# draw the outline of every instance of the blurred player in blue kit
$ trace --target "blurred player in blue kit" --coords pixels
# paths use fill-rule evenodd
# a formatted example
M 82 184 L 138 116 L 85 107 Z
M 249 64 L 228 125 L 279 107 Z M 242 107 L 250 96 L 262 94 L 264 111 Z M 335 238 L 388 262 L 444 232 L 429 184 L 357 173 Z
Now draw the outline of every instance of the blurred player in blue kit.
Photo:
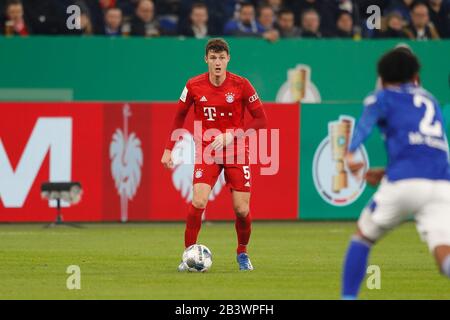
M 382 89 L 364 99 L 364 111 L 358 123 L 346 156 L 346 165 L 353 174 L 358 175 L 364 165 L 355 159 L 354 153 L 371 133 L 374 127 L 378 126 L 384 138 L 388 157 L 387 169 L 370 169 L 365 176 L 368 183 L 375 184 L 381 181 L 379 188 L 362 212 L 357 224 L 358 229 L 351 239 L 345 258 L 342 279 L 342 299 L 356 299 L 366 271 L 369 254 L 372 246 L 388 232 L 406 220 L 412 214 L 415 218 L 417 229 L 421 237 L 428 245 L 430 251 L 434 256 L 442 274 L 450 278 L 450 172 L 448 143 L 442 116 L 439 105 L 435 98 L 418 84 L 420 67 L 417 57 L 406 48 L 398 48 L 388 52 L 379 59 L 377 69 L 382 81 Z

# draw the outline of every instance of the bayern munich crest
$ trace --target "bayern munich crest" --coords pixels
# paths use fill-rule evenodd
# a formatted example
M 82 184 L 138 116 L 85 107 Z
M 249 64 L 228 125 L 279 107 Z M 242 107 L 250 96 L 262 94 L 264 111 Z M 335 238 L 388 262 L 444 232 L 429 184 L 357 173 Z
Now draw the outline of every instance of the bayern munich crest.
M 203 174 L 203 170 L 201 169 L 197 169 L 195 172 L 195 177 L 197 178 L 201 178 Z
M 227 93 L 225 94 L 226 100 L 226 102 L 229 103 L 233 103 L 234 101 L 234 94 L 232 93 Z

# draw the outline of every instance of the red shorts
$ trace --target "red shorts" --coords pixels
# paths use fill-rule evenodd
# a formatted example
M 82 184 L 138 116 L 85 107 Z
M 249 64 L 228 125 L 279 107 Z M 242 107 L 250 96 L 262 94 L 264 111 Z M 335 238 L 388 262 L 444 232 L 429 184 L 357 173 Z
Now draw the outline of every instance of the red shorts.
M 217 163 L 209 164 L 202 163 L 200 164 L 195 164 L 193 176 L 193 184 L 200 183 L 205 183 L 209 185 L 213 188 L 217 180 L 223 169 L 226 183 L 232 190 L 244 192 L 250 192 L 251 186 L 250 164 L 215 164 Z

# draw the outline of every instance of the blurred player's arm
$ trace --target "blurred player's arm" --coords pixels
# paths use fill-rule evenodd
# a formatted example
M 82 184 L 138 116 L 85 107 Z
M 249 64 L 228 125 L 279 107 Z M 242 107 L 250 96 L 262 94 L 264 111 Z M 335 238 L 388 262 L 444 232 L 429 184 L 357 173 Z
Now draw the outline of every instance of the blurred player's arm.
M 379 97 L 372 95 L 365 99 L 364 103 L 365 107 L 362 115 L 358 122 L 352 138 L 352 140 L 345 158 L 346 160 L 347 166 L 352 173 L 352 174 L 357 175 L 360 170 L 364 167 L 364 163 L 360 161 L 355 160 L 354 155 L 356 151 L 360 146 L 370 135 L 373 129 L 378 122 L 384 118 L 385 114 L 384 105 L 379 101 Z
M 187 115 L 193 102 L 193 99 L 189 89 L 189 81 L 183 90 L 183 91 L 178 102 L 177 112 L 174 119 L 172 128 L 169 134 L 163 154 L 161 160 L 161 162 L 165 168 L 173 168 L 173 163 L 171 155 L 171 152 L 176 142 L 171 137 L 174 131 L 183 127 Z

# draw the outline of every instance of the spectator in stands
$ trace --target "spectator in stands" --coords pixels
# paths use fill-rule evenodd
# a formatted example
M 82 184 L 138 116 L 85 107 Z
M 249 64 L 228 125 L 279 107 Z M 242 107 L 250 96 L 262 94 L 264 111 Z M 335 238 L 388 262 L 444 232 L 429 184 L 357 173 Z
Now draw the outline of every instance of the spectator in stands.
M 130 23 L 130 34 L 134 36 L 140 36 L 153 37 L 161 35 L 161 31 L 159 23 L 155 15 L 155 9 L 153 1 L 149 0 L 140 0 L 137 4 L 135 14 L 132 19 Z
M 402 16 L 399 12 L 395 11 L 392 11 L 387 15 L 386 20 L 386 26 L 385 30 L 379 32 L 374 36 L 377 38 L 408 38 L 408 36 L 405 32 L 404 29 L 404 25 L 405 23 Z
M 123 18 L 122 16 L 122 12 L 120 8 L 112 7 L 105 9 L 104 18 L 105 24 L 103 32 L 104 35 L 111 36 L 118 36 L 122 35 L 122 22 Z
M 0 5 L 6 3 L 12 12 L 9 19 L 5 8 L 0 16 L 0 34 L 59 34 L 63 33 L 82 34 L 102 34 L 111 35 L 128 34 L 146 36 L 168 35 L 177 33 L 198 38 L 219 34 L 222 29 L 226 35 L 262 37 L 273 42 L 280 37 L 286 38 L 299 36 L 299 30 L 304 38 L 330 36 L 348 38 L 356 38 L 360 33 L 361 26 L 364 34 L 369 37 L 386 38 L 402 38 L 406 36 L 412 39 L 433 39 L 450 37 L 450 0 L 261 0 L 83 0 L 0 0 Z M 366 8 L 371 4 L 379 5 L 386 14 L 381 30 L 364 31 L 364 21 L 367 17 L 362 14 L 361 8 Z M 67 13 L 65 11 L 70 4 L 78 4 L 82 9 L 82 30 L 68 30 L 66 26 Z M 235 7 L 237 11 L 233 20 L 229 20 L 225 27 L 223 21 L 227 21 L 233 13 Z M 294 16 L 294 26 L 291 21 L 290 9 Z M 261 5 L 256 18 L 255 8 Z M 126 12 L 132 12 L 132 16 L 127 16 Z M 116 27 L 120 20 L 120 28 Z M 15 21 L 16 16 L 22 17 Z M 406 29 L 403 24 L 408 25 Z
M 273 10 L 271 6 L 266 5 L 261 6 L 259 9 L 258 21 L 263 28 L 264 28 L 263 37 L 264 38 L 269 41 L 274 42 L 278 40 L 279 38 L 279 34 L 274 25 L 275 19 L 275 15 Z
M 81 29 L 68 30 L 69 35 L 70 34 L 81 35 L 92 35 L 95 33 L 94 30 L 94 25 L 92 21 L 91 13 L 90 8 L 86 3 L 86 2 L 82 0 L 78 0 L 73 3 L 79 7 L 81 11 L 80 20 Z
M 179 34 L 200 39 L 204 38 L 215 33 L 211 29 L 211 28 L 208 24 L 209 17 L 208 10 L 206 5 L 202 3 L 194 3 L 191 9 L 190 18 L 189 22 L 185 25 L 179 27 Z
M 157 13 L 157 19 L 159 24 L 159 28 L 162 35 L 177 35 L 177 29 L 179 18 L 179 8 L 180 0 L 152 0 L 155 6 L 155 10 Z
M 337 18 L 336 25 L 336 29 L 335 36 L 341 38 L 353 38 L 354 36 L 354 31 L 353 18 L 350 12 L 346 11 L 341 11 L 338 16 Z
M 320 13 L 322 6 L 321 0 L 290 0 L 292 1 L 287 1 L 289 2 L 289 6 L 293 9 L 296 14 L 300 14 L 300 15 L 306 10 L 313 9 Z
M 104 34 L 105 28 L 105 12 L 110 8 L 116 7 L 117 0 L 96 0 L 94 1 L 90 0 L 77 0 L 75 4 L 81 4 L 81 6 L 85 7 L 89 14 L 90 20 L 95 34 Z M 56 0 L 59 1 L 68 1 L 66 0 Z
M 405 21 L 409 24 L 411 21 L 411 10 L 413 3 L 414 5 L 414 0 L 391 0 L 389 5 L 386 9 L 384 13 L 386 15 L 387 15 L 391 12 L 395 11 L 399 13 L 402 17 L 404 21 Z
M 208 12 L 208 26 L 212 29 L 208 31 L 212 35 L 217 35 L 222 34 L 223 29 L 225 24 L 228 20 L 232 19 L 236 2 L 236 0 L 216 1 L 218 0 L 201 0 L 207 6 Z M 183 28 L 189 24 L 190 15 L 193 4 L 199 2 L 199 0 L 181 0 L 179 8 L 179 14 L 178 27 Z
M 267 31 L 268 30 L 272 30 L 274 29 L 275 15 L 273 10 L 271 6 L 265 5 L 264 5 L 259 8 L 258 21 L 261 26 Z
M 432 23 L 430 23 L 429 16 L 428 7 L 423 3 L 418 2 L 413 5 L 411 9 L 411 23 L 407 29 L 405 30 L 408 35 L 410 39 L 420 40 L 439 39 L 439 35 Z
M 300 37 L 301 33 L 300 29 L 296 26 L 295 25 L 295 20 L 294 13 L 292 10 L 288 9 L 283 9 L 278 13 L 277 28 L 281 38 L 291 38 Z
M 282 9 L 284 5 L 283 2 L 283 0 L 266 0 L 264 1 L 263 2 L 263 6 L 268 6 L 272 8 L 274 14 L 277 15 Z
M 83 35 L 93 35 L 94 33 L 94 31 L 92 23 L 90 16 L 88 12 L 81 12 L 80 19 L 81 28 L 81 32 L 79 32 Z
M 429 13 L 430 19 L 437 30 L 441 38 L 450 38 L 450 1 L 436 0 L 428 0 Z
M 303 13 L 311 9 L 315 10 L 319 17 L 320 23 L 320 27 L 322 31 L 327 34 L 332 34 L 335 32 L 336 18 L 340 10 L 339 5 L 342 0 L 337 1 L 335 0 L 292 0 L 290 4 L 295 14 L 297 19 L 296 24 L 301 26 L 302 21 L 301 20 Z M 285 3 L 288 5 L 290 3 Z
M 255 16 L 255 9 L 253 5 L 249 3 L 243 3 L 240 8 L 238 18 L 237 20 L 234 19 L 229 21 L 225 26 L 224 31 L 224 35 L 245 36 L 261 36 L 265 31 L 263 27 L 256 21 Z
M 1 21 L 1 27 L 0 25 L 1 34 L 7 35 L 11 35 L 26 36 L 30 34 L 31 30 L 24 17 L 24 10 L 22 2 L 19 0 L 11 0 L 6 4 L 5 11 L 5 17 L 4 21 Z
M 307 9 L 302 13 L 301 18 L 301 37 L 306 38 L 321 38 L 322 36 L 321 32 L 320 31 L 320 19 L 319 15 L 316 10 L 312 9 Z

